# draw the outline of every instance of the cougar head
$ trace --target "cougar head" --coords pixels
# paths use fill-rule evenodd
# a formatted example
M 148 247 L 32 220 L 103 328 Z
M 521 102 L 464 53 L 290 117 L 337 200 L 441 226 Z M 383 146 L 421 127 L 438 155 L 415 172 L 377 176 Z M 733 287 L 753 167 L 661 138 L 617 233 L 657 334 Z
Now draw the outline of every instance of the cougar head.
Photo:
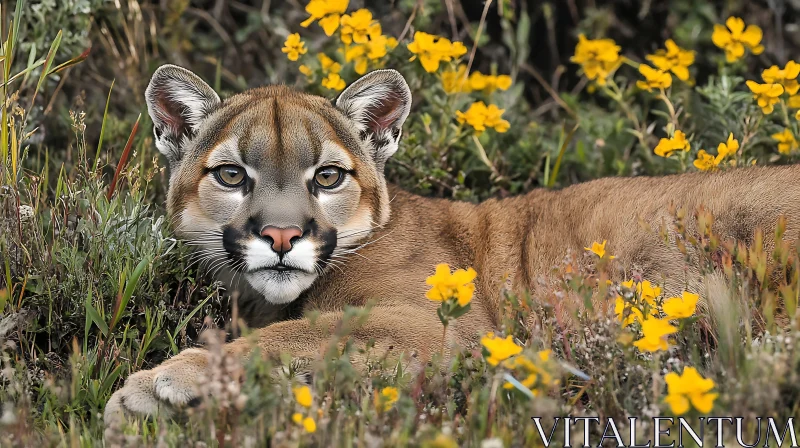
M 338 252 L 356 245 L 389 219 L 389 199 L 383 171 L 387 159 L 396 152 L 403 122 L 410 111 L 411 95 L 404 78 L 395 70 L 379 70 L 367 74 L 345 89 L 335 102 L 283 86 L 269 86 L 248 90 L 221 101 L 214 90 L 189 70 L 166 64 L 155 72 L 146 91 L 148 110 L 153 122 L 157 149 L 168 159 L 170 171 L 167 205 L 177 236 L 199 248 L 199 253 L 212 267 L 239 274 L 270 303 L 281 304 L 295 300 L 334 262 Z

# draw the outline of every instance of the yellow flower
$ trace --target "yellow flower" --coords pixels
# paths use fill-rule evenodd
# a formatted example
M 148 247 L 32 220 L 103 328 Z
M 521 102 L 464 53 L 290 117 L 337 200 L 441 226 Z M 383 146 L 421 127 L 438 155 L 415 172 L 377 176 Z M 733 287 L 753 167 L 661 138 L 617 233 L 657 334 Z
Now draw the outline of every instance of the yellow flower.
M 306 65 L 305 64 L 301 64 L 298 68 L 299 72 L 308 77 L 310 77 L 312 74 L 312 69 Z
M 422 448 L 459 448 L 457 442 L 450 437 L 440 432 L 434 439 L 426 441 L 422 443 Z
M 734 138 L 733 133 L 729 133 L 729 135 L 726 142 L 721 142 L 718 146 L 717 150 L 718 156 L 724 158 L 737 152 L 740 146 L 738 140 Z
M 685 134 L 681 130 L 676 130 L 672 138 L 661 138 L 658 144 L 654 150 L 655 154 L 664 157 L 669 157 L 674 151 L 682 151 L 687 152 L 690 150 L 691 146 L 687 139 Z
M 726 25 L 715 24 L 712 36 L 712 42 L 718 47 L 725 51 L 727 63 L 734 62 L 744 56 L 746 47 L 755 55 L 761 54 L 765 48 L 760 44 L 763 35 L 762 31 L 757 25 L 748 25 L 745 29 L 745 23 L 741 18 L 735 17 L 729 17 L 726 21 Z
M 603 258 L 605 255 L 605 246 L 607 242 L 605 239 L 602 243 L 593 242 L 591 247 L 585 247 L 584 249 L 591 252 L 595 254 L 600 258 Z M 609 256 L 609 259 L 614 259 L 614 256 Z
M 472 103 L 466 112 L 458 111 L 456 113 L 458 123 L 467 123 L 475 129 L 477 135 L 479 135 L 488 128 L 492 128 L 499 133 L 505 133 L 510 127 L 510 123 L 501 117 L 505 109 L 499 109 L 496 105 L 491 104 L 487 107 L 483 101 Z
M 471 268 L 466 270 L 462 269 L 458 269 L 451 274 L 449 265 L 445 264 L 437 265 L 435 274 L 427 278 L 425 283 L 432 287 L 425 295 L 429 300 L 441 302 L 455 297 L 460 306 L 466 306 L 471 300 L 475 290 L 475 286 L 473 282 L 477 275 L 476 271 Z
M 338 73 L 330 73 L 321 79 L 320 84 L 324 87 L 331 90 L 339 91 L 343 90 L 346 86 L 345 82 Z
M 684 291 L 681 297 L 672 297 L 665 300 L 662 306 L 664 312 L 668 318 L 676 318 L 678 319 L 691 317 L 696 311 L 697 303 L 699 299 L 699 295 Z
M 303 420 L 303 425 L 305 429 L 308 433 L 314 433 L 316 430 L 316 424 L 313 418 L 309 416 L 304 419 Z
M 762 72 L 762 79 L 767 83 L 776 84 L 780 84 L 784 87 L 784 91 L 790 95 L 795 95 L 800 89 L 800 85 L 797 80 L 798 76 L 800 73 L 800 64 L 790 59 L 782 70 L 776 65 L 774 65 Z
M 523 349 L 512 341 L 512 336 L 508 335 L 505 339 L 497 337 L 491 331 L 481 338 L 481 345 L 490 353 L 486 360 L 490 365 L 495 366 L 512 356 L 519 354 Z
M 354 66 L 355 73 L 362 75 L 367 71 L 369 60 L 375 61 L 385 57 L 389 49 L 396 48 L 397 42 L 394 38 L 389 38 L 383 35 L 380 25 L 372 26 L 368 33 L 368 39 L 365 43 L 348 46 L 345 51 L 345 58 L 346 62 L 350 62 L 355 61 Z
M 679 47 L 672 39 L 668 39 L 665 43 L 666 49 L 660 49 L 654 54 L 645 57 L 654 64 L 659 70 L 666 71 L 671 71 L 680 81 L 687 81 L 689 78 L 689 72 L 688 67 L 694 63 L 695 59 L 695 51 L 685 50 Z
M 300 405 L 307 408 L 311 407 L 313 399 L 310 388 L 307 386 L 301 386 L 297 387 L 293 387 L 293 391 L 295 399 Z
M 292 416 L 292 418 L 293 422 L 297 424 L 301 424 L 303 419 L 303 417 L 301 413 L 294 413 Z
M 414 41 L 407 45 L 408 50 L 415 55 L 410 60 L 414 61 L 418 56 L 425 71 L 432 73 L 437 71 L 441 62 L 458 58 L 466 54 L 467 48 L 460 42 L 452 42 L 448 39 L 417 31 L 414 35 Z
M 393 405 L 398 401 L 399 397 L 399 393 L 396 387 L 384 387 L 380 392 L 375 394 L 374 399 L 374 403 L 376 410 L 385 412 L 392 408 Z
M 636 322 L 641 322 L 645 320 L 641 311 L 635 306 L 625 301 L 621 296 L 617 296 L 615 303 L 615 314 L 622 323 L 623 327 L 626 327 Z M 626 309 L 631 310 L 626 316 Z
M 468 93 L 472 91 L 469 80 L 466 75 L 466 66 L 460 63 L 455 71 L 450 67 L 441 74 L 441 80 L 443 89 L 447 94 L 464 93 Z
M 790 96 L 787 101 L 787 106 L 790 108 L 800 108 L 800 94 L 796 94 L 791 96 Z
M 717 165 L 716 160 L 714 156 L 708 153 L 703 149 L 698 152 L 696 160 L 694 160 L 693 165 L 697 168 L 702 171 L 707 171 L 715 169 Z
M 681 415 L 688 412 L 690 403 L 698 411 L 703 414 L 708 414 L 713 408 L 714 401 L 718 396 L 718 394 L 709 392 L 715 387 L 714 381 L 703 377 L 692 367 L 684 367 L 682 375 L 672 372 L 668 373 L 664 378 L 668 388 L 668 392 L 665 401 L 670 407 L 672 411 L 675 415 Z
M 348 48 L 345 52 L 345 62 L 351 62 L 355 61 L 354 70 L 357 74 L 362 75 L 366 73 L 369 59 L 366 57 L 367 49 L 366 45 L 355 45 Z
M 548 368 L 550 363 L 551 350 L 542 350 L 537 353 L 536 358 L 538 358 L 535 363 L 525 356 L 518 356 L 506 362 L 504 365 L 511 369 L 521 369 L 527 376 L 519 383 L 531 390 L 535 397 L 541 393 L 537 386 L 549 387 L 560 382 L 556 379 L 554 379 Z M 503 387 L 507 389 L 515 388 L 513 384 L 506 382 Z
M 778 141 L 778 149 L 780 153 L 784 154 L 788 154 L 794 150 L 798 149 L 798 142 L 790 129 L 786 128 L 781 132 L 771 135 L 772 138 Z
M 642 328 L 643 336 L 640 340 L 635 341 L 634 345 L 642 351 L 654 352 L 660 350 L 667 350 L 669 347 L 667 336 L 677 332 L 677 328 L 673 326 L 665 319 L 652 318 L 644 320 L 641 324 Z
M 756 99 L 764 114 L 769 114 L 773 112 L 775 103 L 779 102 L 779 97 L 783 94 L 784 90 L 783 85 L 774 83 L 759 84 L 749 79 L 746 83 L 753 94 L 754 99 Z
M 307 27 L 313 22 L 318 20 L 320 25 L 323 29 L 327 36 L 332 36 L 339 26 L 341 14 L 345 12 L 349 4 L 349 0 L 310 0 L 305 9 L 310 16 L 308 19 L 301 23 L 301 27 Z
M 702 149 L 698 152 L 697 157 L 693 164 L 697 168 L 703 171 L 707 171 L 715 169 L 722 163 L 727 156 L 734 154 L 739 150 L 739 142 L 734 138 L 732 133 L 730 133 L 727 141 L 719 144 L 717 150 L 717 154 L 716 158 Z
M 575 63 L 581 65 L 584 75 L 590 80 L 596 81 L 598 85 L 602 86 L 606 84 L 606 80 L 622 63 L 623 59 L 619 53 L 621 49 L 612 39 L 602 39 L 590 40 L 580 33 L 574 54 L 570 60 Z
M 364 43 L 368 41 L 370 29 L 375 26 L 381 26 L 373 20 L 372 13 L 366 9 L 359 9 L 351 15 L 346 14 L 341 17 L 341 39 L 345 44 L 358 43 Z
M 328 73 L 339 73 L 341 70 L 341 64 L 335 61 L 326 55 L 322 53 L 318 53 L 317 57 L 320 63 L 323 72 Z
M 796 120 L 800 121 L 800 110 L 798 110 L 795 116 L 795 118 Z
M 641 64 L 639 67 L 639 71 L 645 78 L 645 80 L 638 80 L 636 84 L 637 87 L 642 90 L 652 91 L 652 89 L 658 89 L 662 90 L 670 87 L 672 83 L 672 78 L 670 74 L 664 71 L 655 69 L 645 64 Z
M 637 292 L 641 298 L 653 306 L 655 306 L 655 299 L 661 295 L 662 291 L 660 287 L 652 285 L 650 281 L 646 280 L 637 285 Z
M 340 76 L 338 73 L 329 73 L 326 77 L 322 79 L 321 84 L 322 86 L 331 90 L 341 91 L 345 88 L 346 84 L 344 80 Z
M 284 47 L 282 48 L 282 52 L 286 53 L 289 60 L 292 61 L 297 61 L 299 58 L 299 56 L 304 54 L 308 51 L 305 47 L 305 43 L 301 39 L 299 33 L 294 33 L 289 35 L 284 43 Z
M 471 73 L 468 78 L 465 76 L 466 66 L 461 63 L 456 70 L 448 69 L 442 74 L 442 82 L 444 91 L 449 94 L 458 93 L 469 93 L 475 91 L 481 91 L 490 94 L 496 90 L 508 90 L 512 84 L 512 78 L 508 75 L 485 75 L 477 71 Z
M 509 75 L 484 75 L 477 71 L 471 74 L 469 80 L 469 88 L 473 91 L 483 91 L 488 94 L 493 92 L 498 89 L 499 89 L 504 91 L 511 87 L 512 81 Z
M 657 298 L 661 295 L 662 289 L 657 286 L 653 286 L 650 281 L 646 280 L 636 284 L 635 290 L 638 297 L 654 307 L 656 305 L 655 300 Z M 634 290 L 634 280 L 629 280 L 621 283 L 622 285 L 631 290 Z

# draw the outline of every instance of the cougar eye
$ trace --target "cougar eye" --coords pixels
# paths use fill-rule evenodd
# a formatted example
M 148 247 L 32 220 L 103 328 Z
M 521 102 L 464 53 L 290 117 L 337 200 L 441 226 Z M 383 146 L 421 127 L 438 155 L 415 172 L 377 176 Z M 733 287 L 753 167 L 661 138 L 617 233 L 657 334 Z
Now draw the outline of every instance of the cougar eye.
M 328 166 L 319 169 L 316 173 L 314 179 L 316 185 L 321 188 L 328 189 L 332 189 L 340 185 L 346 175 L 340 167 Z
M 223 165 L 213 171 L 215 177 L 219 183 L 227 187 L 238 187 L 244 184 L 246 177 L 245 170 L 240 167 L 232 165 Z

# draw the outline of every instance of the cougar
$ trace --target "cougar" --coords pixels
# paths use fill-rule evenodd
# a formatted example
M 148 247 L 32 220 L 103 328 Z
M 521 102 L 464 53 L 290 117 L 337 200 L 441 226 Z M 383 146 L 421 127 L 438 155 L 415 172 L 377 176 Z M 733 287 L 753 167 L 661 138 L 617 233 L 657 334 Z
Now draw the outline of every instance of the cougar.
M 686 289 L 703 295 L 700 272 L 676 249 L 640 223 L 656 227 L 671 219 L 670 204 L 690 211 L 701 205 L 716 217 L 714 229 L 724 237 L 750 241 L 756 227 L 772 233 L 781 214 L 788 216 L 787 239 L 797 239 L 800 207 L 800 169 L 796 166 L 743 168 L 713 173 L 691 173 L 663 177 L 607 178 L 555 190 L 541 189 L 519 196 L 477 204 L 422 197 L 387 184 L 383 172 L 388 159 L 398 150 L 402 125 L 411 111 L 412 95 L 403 77 L 396 70 L 373 70 L 346 88 L 334 102 L 284 86 L 265 86 L 237 94 L 223 100 L 195 74 L 178 66 L 164 65 L 155 72 L 145 95 L 158 149 L 167 159 L 170 173 L 167 206 L 177 236 L 217 262 L 220 278 L 245 287 L 256 297 L 248 302 L 253 323 L 268 324 L 257 331 L 257 344 L 263 357 L 287 353 L 297 360 L 319 358 L 334 328 L 342 322 L 345 307 L 373 305 L 365 323 L 351 330 L 350 341 L 362 347 L 373 343 L 372 353 L 388 353 L 418 368 L 440 351 L 448 357 L 454 346 L 474 347 L 481 335 L 500 326 L 502 289 L 519 292 L 536 289 L 537 279 L 561 260 L 568 249 L 579 250 L 595 241 L 608 240 L 607 251 L 615 255 L 619 266 L 637 266 L 646 278 L 658 279 L 668 293 Z M 195 383 L 208 361 L 205 350 L 191 347 L 151 370 L 137 372 L 112 396 L 105 410 L 106 420 L 130 414 L 172 413 L 199 399 Z M 477 270 L 471 310 L 447 327 L 446 338 L 436 312 L 438 303 L 426 299 L 426 279 L 440 263 Z M 227 353 L 247 358 L 253 347 L 249 340 L 238 339 L 223 346 Z M 363 356 L 354 351 L 356 364 L 364 364 Z M 314 310 L 313 322 L 305 316 Z

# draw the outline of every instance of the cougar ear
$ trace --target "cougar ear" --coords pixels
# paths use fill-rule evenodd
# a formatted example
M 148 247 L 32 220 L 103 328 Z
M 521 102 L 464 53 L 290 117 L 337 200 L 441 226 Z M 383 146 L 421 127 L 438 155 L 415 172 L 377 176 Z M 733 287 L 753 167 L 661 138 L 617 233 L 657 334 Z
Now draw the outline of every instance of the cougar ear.
M 345 115 L 354 120 L 362 138 L 373 150 L 373 155 L 376 163 L 381 169 L 385 163 L 397 150 L 403 124 L 409 113 L 411 105 L 411 92 L 404 78 L 396 70 L 386 69 L 371 72 L 362 77 L 345 89 L 336 101 L 336 105 Z
M 171 166 L 181 160 L 184 145 L 196 132 L 198 126 L 205 117 L 209 115 L 220 102 L 220 98 L 209 85 L 189 70 L 173 65 L 163 65 L 156 70 L 151 79 L 145 93 L 149 114 L 154 124 L 154 131 L 157 149 L 167 157 Z

